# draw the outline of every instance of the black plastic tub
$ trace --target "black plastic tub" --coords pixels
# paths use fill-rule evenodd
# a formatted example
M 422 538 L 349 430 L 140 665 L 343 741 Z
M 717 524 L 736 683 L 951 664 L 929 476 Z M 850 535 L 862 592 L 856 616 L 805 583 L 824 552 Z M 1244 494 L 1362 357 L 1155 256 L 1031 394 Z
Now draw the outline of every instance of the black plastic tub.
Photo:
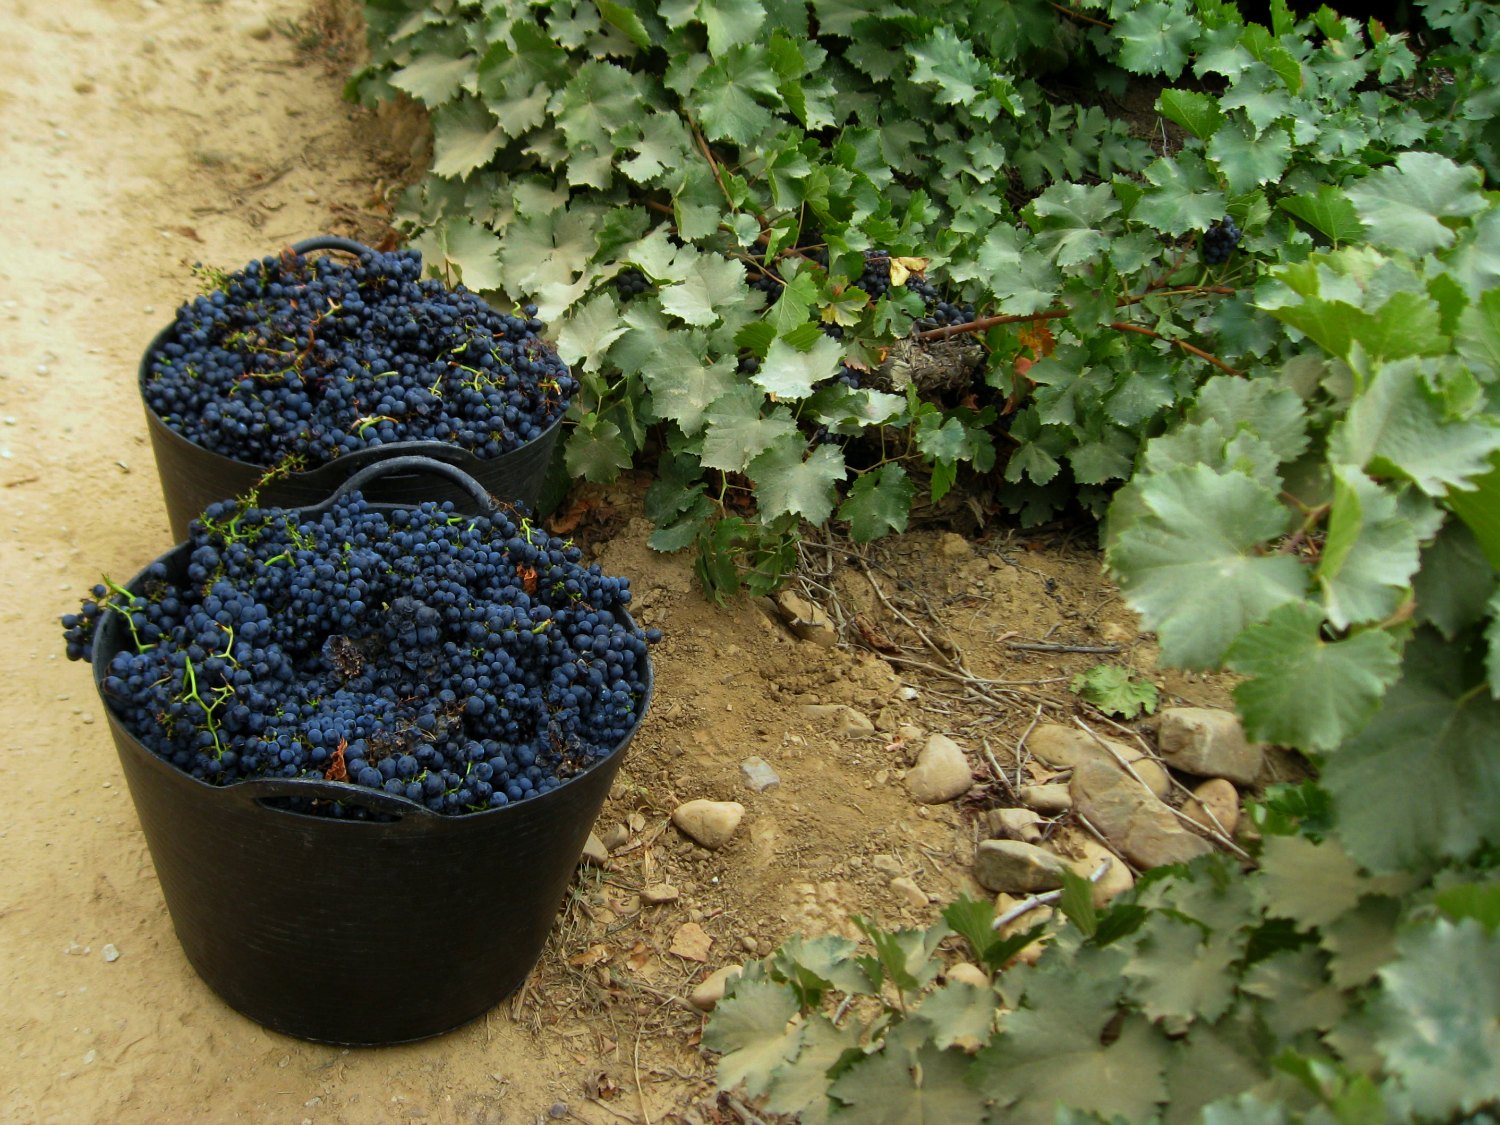
M 121 613 L 106 613 L 96 631 L 92 656 L 95 681 L 177 936 L 191 966 L 226 1003 L 266 1027 L 298 1038 L 349 1045 L 382 1045 L 421 1039 L 453 1029 L 488 1010 L 519 986 L 540 956 L 589 833 L 652 698 L 651 664 L 634 726 L 606 756 L 550 792 L 488 811 L 444 816 L 397 795 L 347 783 L 309 779 L 254 779 L 217 787 L 195 779 L 154 754 L 118 721 L 101 686 L 112 657 L 130 641 Z M 375 815 L 361 821 L 292 811 L 311 799 L 361 805 Z M 183 543 L 161 558 L 175 582 L 185 577 L 190 545 Z M 485 499 L 473 481 L 462 486 L 471 514 Z M 461 476 L 440 464 L 418 469 L 415 475 Z M 127 588 L 139 592 L 145 570 Z
M 303 507 L 321 502 L 354 473 L 374 463 L 399 456 L 423 456 L 455 466 L 480 483 L 497 500 L 530 511 L 536 508 L 562 424 L 561 416 L 538 437 L 496 458 L 482 458 L 463 448 L 440 441 L 395 442 L 359 450 L 309 470 L 279 477 L 260 488 L 262 506 Z M 172 336 L 176 323 L 169 323 L 153 338 L 143 354 L 138 373 L 139 388 L 172 534 L 177 541 L 186 540 L 188 525 L 212 502 L 244 495 L 266 475 L 268 467 L 237 460 L 209 450 L 171 429 L 145 400 L 151 358 Z M 412 473 L 388 475 L 372 485 L 367 495 L 372 502 L 413 504 L 427 499 L 461 501 L 464 493 L 454 486 Z M 292 245 L 298 255 L 330 249 L 358 255 L 371 249 L 358 242 L 332 236 L 317 236 Z

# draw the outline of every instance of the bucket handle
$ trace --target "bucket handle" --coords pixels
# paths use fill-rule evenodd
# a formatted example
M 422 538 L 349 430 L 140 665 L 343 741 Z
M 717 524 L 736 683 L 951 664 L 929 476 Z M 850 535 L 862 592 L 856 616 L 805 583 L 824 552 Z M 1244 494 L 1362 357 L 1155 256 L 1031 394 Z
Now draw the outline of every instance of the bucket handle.
M 235 782 L 219 789 L 226 797 L 254 803 L 280 811 L 264 804 L 268 800 L 279 798 L 296 798 L 345 802 L 400 820 L 410 816 L 437 819 L 439 814 L 403 796 L 347 782 L 338 782 L 316 778 L 274 778 L 258 777 Z
M 330 495 L 328 503 L 389 473 L 398 472 L 425 472 L 446 478 L 470 495 L 484 512 L 496 512 L 501 506 L 477 480 L 458 466 L 426 456 L 407 455 L 387 458 L 361 468 L 350 476 Z
M 373 248 L 354 240 L 332 235 L 316 235 L 295 243 L 291 247 L 293 252 L 300 255 L 319 250 L 338 250 L 357 256 L 373 253 Z

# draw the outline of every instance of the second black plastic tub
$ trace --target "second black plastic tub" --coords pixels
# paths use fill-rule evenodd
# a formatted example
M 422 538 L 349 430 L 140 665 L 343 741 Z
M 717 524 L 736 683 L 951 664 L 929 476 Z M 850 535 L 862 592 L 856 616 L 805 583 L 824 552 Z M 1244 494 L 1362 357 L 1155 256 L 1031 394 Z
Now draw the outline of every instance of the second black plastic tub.
M 262 506 L 298 507 L 321 503 L 352 475 L 373 463 L 399 456 L 423 456 L 455 466 L 480 483 L 496 500 L 530 510 L 536 508 L 561 428 L 561 416 L 536 438 L 495 458 L 483 458 L 453 444 L 437 441 L 396 442 L 358 450 L 311 469 L 279 476 L 263 485 L 258 496 Z M 138 372 L 138 381 L 173 539 L 186 540 L 189 523 L 212 502 L 244 495 L 266 476 L 267 468 L 224 456 L 192 441 L 170 428 L 144 399 L 152 356 L 173 336 L 176 322 L 166 325 L 145 349 Z M 369 489 L 369 497 L 373 502 L 413 504 L 425 499 L 462 501 L 463 491 L 441 483 L 414 473 L 385 475 Z M 330 249 L 356 255 L 370 252 L 364 244 L 332 236 L 317 236 L 292 245 L 298 255 Z
M 347 783 L 306 779 L 255 779 L 217 787 L 195 779 L 150 752 L 112 713 L 101 684 L 110 661 L 130 640 L 121 613 L 106 613 L 96 632 L 91 663 L 117 750 L 177 936 L 191 966 L 229 1005 L 269 1028 L 304 1039 L 351 1045 L 379 1045 L 415 1040 L 448 1031 L 487 1011 L 520 985 L 540 956 L 590 831 L 649 704 L 653 683 L 650 663 L 635 725 L 609 754 L 550 792 L 498 808 L 455 816 L 441 815 L 405 798 Z M 340 801 L 364 807 L 376 816 L 364 821 L 289 811 L 287 799 Z M 190 546 L 183 544 L 161 558 L 175 581 L 185 574 Z M 476 485 L 461 483 L 471 509 L 484 498 Z M 416 474 L 461 475 L 440 465 Z M 145 571 L 127 587 L 139 591 Z

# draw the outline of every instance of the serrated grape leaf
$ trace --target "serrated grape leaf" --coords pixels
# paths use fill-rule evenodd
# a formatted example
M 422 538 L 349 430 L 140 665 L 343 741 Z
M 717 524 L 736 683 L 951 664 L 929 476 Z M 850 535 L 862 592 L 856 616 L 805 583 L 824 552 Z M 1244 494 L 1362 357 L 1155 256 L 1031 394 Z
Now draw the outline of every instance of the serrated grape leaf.
M 846 469 L 842 450 L 830 445 L 819 445 L 804 459 L 802 439 L 794 435 L 779 441 L 752 461 L 746 471 L 755 484 L 760 511 L 766 520 L 788 513 L 797 513 L 816 525 L 824 522 L 833 512 L 836 499 L 836 485 L 844 479 Z
M 1384 987 L 1377 1000 L 1384 1027 L 1378 1041 L 1387 1069 L 1398 1077 L 1416 1114 L 1427 1120 L 1448 1120 L 1493 1103 L 1500 1088 L 1500 938 L 1470 918 L 1456 924 L 1440 918 L 1435 923 L 1409 928 L 1397 940 L 1398 958 L 1379 972 Z
M 1270 836 L 1263 841 L 1260 881 L 1269 915 L 1293 920 L 1299 930 L 1313 929 L 1333 922 L 1355 907 L 1363 891 L 1364 882 L 1357 864 L 1332 836 L 1316 842 L 1302 836 Z
M 477 59 L 468 53 L 453 57 L 440 53 L 423 52 L 417 55 L 413 62 L 395 71 L 387 78 L 391 85 L 409 94 L 428 108 L 432 109 L 449 101 L 457 94 L 461 86 L 475 74 Z
M 924 41 L 907 45 L 906 49 L 914 64 L 911 77 L 913 83 L 934 87 L 937 103 L 944 105 L 967 105 L 975 101 L 987 86 L 991 77 L 990 69 L 976 57 L 970 42 L 962 38 L 948 25 L 940 23 Z
M 813 1125 L 825 1121 L 833 1103 L 829 1101 L 829 1072 L 848 1051 L 857 1051 L 859 1047 L 859 1024 L 854 1020 L 837 1029 L 823 1014 L 815 1012 L 810 1015 L 802 1033 L 799 1052 L 791 1061 L 780 1064 L 772 1075 L 765 1109 L 778 1114 L 797 1114 L 799 1122 Z
M 1143 713 L 1154 714 L 1158 700 L 1157 688 L 1148 680 L 1136 680 L 1128 669 L 1102 663 L 1075 676 L 1070 684 L 1070 690 L 1102 711 L 1129 719 Z
M 1351 855 L 1372 872 L 1388 872 L 1442 858 L 1467 856 L 1484 841 L 1500 841 L 1500 760 L 1493 751 L 1495 730 L 1500 724 L 1500 704 L 1486 694 L 1469 690 L 1477 674 L 1463 645 L 1445 643 L 1434 631 L 1421 629 L 1406 646 L 1401 679 L 1390 688 L 1376 716 L 1325 764 L 1323 782 L 1335 800 L 1340 838 Z
M 1052 185 L 1029 205 L 1028 211 L 1041 228 L 1036 240 L 1039 249 L 1052 256 L 1058 265 L 1064 269 L 1100 258 L 1110 247 L 1112 235 L 1098 228 L 1121 209 L 1113 190 L 1106 184 L 1088 186 L 1065 182 Z
M 472 98 L 465 98 L 441 107 L 432 113 L 433 147 L 432 173 L 439 176 L 465 178 L 476 169 L 489 162 L 504 143 L 506 134 L 493 115 L 483 104 Z
M 1247 429 L 1269 445 L 1280 462 L 1292 461 L 1301 455 L 1308 445 L 1306 408 L 1300 397 L 1291 389 L 1272 380 L 1216 376 L 1204 383 L 1189 411 L 1190 421 L 1216 420 L 1223 428 L 1226 435 Z
M 1436 153 L 1409 151 L 1397 155 L 1395 166 L 1378 169 L 1346 190 L 1373 244 L 1422 256 L 1453 245 L 1455 234 L 1444 221 L 1475 215 L 1487 206 L 1482 190 L 1483 174 L 1476 165 L 1461 166 Z
M 957 281 L 979 280 L 988 285 L 997 302 L 998 311 L 1008 314 L 1027 314 L 1047 309 L 1053 304 L 1059 279 L 1048 255 L 1042 253 L 1033 245 L 1029 233 L 1020 227 L 1002 221 L 990 229 L 975 252 L 973 262 L 954 261 L 949 270 Z
M 1334 492 L 1323 551 L 1316 572 L 1324 594 L 1327 616 L 1336 629 L 1384 619 L 1392 613 L 1409 592 L 1409 579 L 1419 566 L 1419 545 L 1416 527 L 1398 511 L 1397 498 L 1354 467 L 1336 464 L 1333 468 Z
M 1133 7 L 1115 22 L 1112 37 L 1121 43 L 1117 58 L 1119 65 L 1132 73 L 1144 75 L 1163 73 L 1173 80 L 1178 78 L 1187 62 L 1199 25 L 1182 6 L 1179 0 L 1169 2 L 1149 2 Z
M 1278 201 L 1279 207 L 1310 225 L 1335 245 L 1363 239 L 1365 232 L 1353 205 L 1343 190 L 1325 183 L 1312 195 L 1296 195 Z
M 702 357 L 700 344 L 689 334 L 673 333 L 661 340 L 649 363 L 640 369 L 652 396 L 652 406 L 659 416 L 676 421 L 686 434 L 695 433 L 702 427 L 706 410 L 717 398 L 736 385 L 736 362 L 732 356 L 710 361 Z
M 757 456 L 781 438 L 797 432 L 796 422 L 784 407 L 778 407 L 768 414 L 763 413 L 767 403 L 763 393 L 753 387 L 740 385 L 720 396 L 704 413 L 705 425 L 701 463 L 706 467 L 739 473 Z
M 1200 140 L 1206 141 L 1213 136 L 1225 119 L 1216 98 L 1194 91 L 1170 88 L 1162 91 L 1158 97 L 1157 108 L 1166 117 L 1185 129 Z
M 759 0 L 700 0 L 697 6 L 697 16 L 703 23 L 707 31 L 709 50 L 712 55 L 719 56 L 740 45 L 754 42 L 758 32 L 765 20 L 765 11 Z
M 1233 1023 L 1232 1014 L 1215 1026 L 1201 1021 L 1193 1027 L 1191 1034 L 1171 1044 L 1165 1071 L 1168 1094 L 1163 1125 L 1202 1125 L 1212 1118 L 1199 1115 L 1205 1106 L 1226 1097 L 1226 1092 L 1241 1092 L 1259 1083 L 1266 1075 L 1256 1065 L 1259 1055 L 1250 1036 Z
M 1300 563 L 1288 556 L 1260 554 L 1264 544 L 1286 530 L 1288 515 L 1272 491 L 1236 470 L 1220 475 L 1203 466 L 1182 466 L 1140 482 L 1139 497 L 1146 511 L 1120 533 L 1108 556 L 1126 600 L 1160 636 L 1163 659 L 1174 666 L 1194 668 L 1216 667 L 1234 638 L 1247 626 L 1263 619 L 1279 604 L 1300 599 L 1306 583 Z
M 1500 382 L 1500 288 L 1483 293 L 1476 301 L 1469 304 L 1460 315 L 1454 339 L 1455 349 L 1477 378 L 1486 383 Z
M 830 1093 L 848 1106 L 834 1118 L 843 1125 L 948 1125 L 979 1120 L 984 1108 L 984 1098 L 964 1081 L 970 1060 L 962 1051 L 943 1051 L 930 1044 L 922 1048 L 909 1063 L 905 1052 L 887 1049 L 863 1059 L 848 1068 L 830 1088 Z
M 475 292 L 493 291 L 502 288 L 502 275 L 499 258 L 501 239 L 491 231 L 465 217 L 447 217 L 430 229 L 417 244 L 428 266 L 441 266 L 445 274 L 449 268 L 454 271 L 458 280 Z
M 848 993 L 868 993 L 873 986 L 854 962 L 854 956 L 858 949 L 857 943 L 836 934 L 822 934 L 810 939 L 795 933 L 778 948 L 771 963 L 773 972 L 786 976 L 797 987 L 807 988 L 810 983 L 823 991 L 832 988 Z
M 1468 918 L 1479 922 L 1490 935 L 1500 932 L 1500 883 L 1477 884 L 1471 883 L 1447 887 L 1437 893 L 1434 897 L 1434 902 L 1447 917 L 1456 922 Z
M 1291 1043 L 1306 1031 L 1324 1031 L 1338 1023 L 1349 1007 L 1345 995 L 1327 980 L 1325 955 L 1314 946 L 1302 946 L 1296 949 L 1276 953 L 1257 962 L 1247 970 L 1241 985 L 1243 991 L 1262 1000 L 1260 1009 L 1267 1028 L 1275 1038 L 1276 1045 L 1283 1046 Z
M 749 378 L 769 394 L 788 399 L 802 399 L 811 394 L 816 384 L 836 374 L 843 356 L 843 344 L 820 333 L 809 351 L 799 350 L 783 336 L 772 343 L 760 368 Z
M 654 182 L 665 173 L 681 168 L 692 151 L 692 142 L 686 126 L 678 114 L 652 111 L 639 123 L 639 137 L 624 146 L 635 154 L 619 163 L 621 170 L 637 183 L 645 184 Z
M 597 293 L 594 297 L 573 308 L 557 332 L 556 343 L 559 355 L 570 364 L 581 364 L 584 371 L 598 371 L 611 345 L 629 330 L 629 325 L 621 318 L 619 308 L 610 293 Z
M 692 88 L 692 102 L 696 105 L 699 122 L 705 135 L 712 140 L 727 141 L 743 146 L 751 143 L 775 122 L 771 112 L 753 96 L 756 89 L 772 95 L 776 92 L 776 75 L 766 64 L 763 48 L 738 47 L 702 71 Z
M 637 47 L 646 51 L 650 46 L 650 37 L 640 17 L 627 0 L 595 0 L 601 15 L 605 20 L 628 38 Z
M 1226 203 L 1224 194 L 1201 159 L 1185 151 L 1173 160 L 1161 159 L 1148 166 L 1143 173 L 1153 186 L 1137 201 L 1131 217 L 1169 235 L 1205 230 L 1214 222 L 1223 217 Z
M 1417 608 L 1417 620 L 1431 624 L 1450 640 L 1464 629 L 1482 620 L 1485 604 L 1496 589 L 1496 571 L 1500 566 L 1487 558 L 1482 545 L 1466 522 L 1449 520 L 1422 553 L 1421 566 L 1413 582 Z
M 1207 147 L 1208 154 L 1224 176 L 1229 193 L 1234 196 L 1246 194 L 1263 183 L 1279 181 L 1291 157 L 1292 143 L 1284 129 L 1274 126 L 1257 135 L 1243 122 L 1232 122 L 1216 132 Z
M 802 1045 L 805 1025 L 788 1026 L 799 1009 L 794 995 L 788 987 L 766 979 L 750 979 L 747 975 L 737 982 L 732 994 L 719 1001 L 703 1034 L 703 1047 L 722 1053 L 716 1070 L 719 1089 L 731 1090 L 743 1081 L 750 1096 L 757 1097 L 766 1092 L 774 1072 L 785 1061 L 794 1057 Z
M 630 451 L 617 425 L 591 414 L 582 418 L 569 435 L 565 448 L 565 464 L 569 475 L 596 482 L 609 482 L 617 477 L 621 469 L 630 467 L 631 461 Z
M 899 464 L 891 462 L 884 465 L 876 472 L 867 472 L 856 480 L 838 511 L 838 518 L 850 522 L 850 537 L 857 543 L 869 542 L 890 532 L 900 533 L 906 529 L 912 501 L 916 491 L 915 486 Z
M 1329 969 L 1333 984 L 1342 989 L 1359 988 L 1368 983 L 1380 968 L 1395 957 L 1397 927 L 1402 911 L 1402 901 L 1383 895 L 1367 895 L 1352 909 L 1336 921 L 1322 927 L 1322 944 L 1330 954 Z
M 909 1016 L 923 1022 L 928 1029 L 927 1036 L 938 1049 L 946 1049 L 964 1039 L 977 1040 L 981 1045 L 989 1041 L 998 1007 L 998 998 L 993 988 L 978 986 L 967 982 L 951 980 L 926 995 Z
M 692 325 L 703 327 L 714 325 L 723 315 L 723 307 L 748 300 L 750 291 L 746 285 L 744 268 L 734 260 L 713 254 L 698 255 L 679 282 L 662 287 L 660 298 L 663 309 Z
M 1498 588 L 1486 606 L 1490 618 L 1484 631 L 1484 640 L 1487 650 L 1485 658 L 1485 671 L 1492 699 L 1500 700 L 1500 588 Z
M 1233 641 L 1225 656 L 1225 664 L 1232 670 L 1250 678 L 1236 685 L 1233 695 L 1250 738 L 1313 751 L 1331 751 L 1372 718 L 1385 691 L 1399 674 L 1400 660 L 1394 637 L 1382 630 L 1370 630 L 1330 642 L 1321 636 L 1325 612 L 1305 600 L 1280 605 L 1261 623 L 1250 625 Z
M 1489 458 L 1500 446 L 1500 425 L 1488 416 L 1454 419 L 1444 396 L 1427 381 L 1420 361 L 1408 359 L 1382 366 L 1330 437 L 1330 455 L 1335 461 L 1356 465 L 1376 475 L 1396 474 L 1410 480 L 1429 496 L 1442 497 L 1451 485 L 1463 488 L 1489 468 Z
M 1147 919 L 1124 971 L 1129 983 L 1129 992 L 1150 1019 L 1160 1022 L 1169 1034 L 1180 1034 L 1199 1018 L 1212 1022 L 1225 1013 L 1234 997 L 1235 975 L 1228 970 L 1242 953 L 1230 936 L 1215 932 L 1205 939 L 1202 927 L 1157 912 Z
M 1447 504 L 1469 529 L 1475 543 L 1493 567 L 1500 569 L 1500 453 L 1491 456 L 1489 471 L 1470 482 L 1470 489 L 1451 489 L 1447 496 Z
M 1294 1121 L 1285 1105 L 1280 1102 L 1268 1102 L 1251 1093 L 1242 1093 L 1232 1098 L 1226 1098 L 1204 1107 L 1200 1125 L 1294 1125 Z

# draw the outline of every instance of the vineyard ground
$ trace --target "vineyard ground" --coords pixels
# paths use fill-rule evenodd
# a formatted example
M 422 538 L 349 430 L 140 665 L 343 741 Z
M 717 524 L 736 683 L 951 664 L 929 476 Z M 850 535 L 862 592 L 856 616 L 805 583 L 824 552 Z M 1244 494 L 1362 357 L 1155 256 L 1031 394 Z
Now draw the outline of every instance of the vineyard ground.
M 1088 545 L 991 526 L 978 541 L 920 529 L 871 553 L 881 590 L 987 679 L 1020 681 L 995 708 L 966 697 L 961 685 L 853 649 L 799 641 L 754 601 L 716 608 L 697 594 L 688 560 L 650 551 L 637 477 L 581 495 L 575 536 L 611 571 L 632 578 L 643 622 L 662 626 L 655 702 L 598 828 L 624 827 L 606 866 L 583 868 L 542 962 L 523 990 L 479 1021 L 429 1042 L 377 1050 L 347 1050 L 274 1035 L 225 1007 L 189 969 L 177 944 L 86 668 L 65 663 L 57 620 L 103 572 L 123 580 L 171 545 L 133 377 L 142 347 L 190 290 L 193 262 L 231 267 L 317 231 L 380 238 L 385 196 L 410 159 L 408 140 L 340 101 L 340 67 L 320 53 L 319 22 L 296 0 L 15 0 L 0 56 L 9 80 L 0 95 L 8 158 L 0 168 L 5 253 L 0 258 L 0 557 L 9 587 L 0 655 L 10 804 L 0 830 L 0 1018 L 9 1054 L 0 1085 L 0 1123 L 107 1121 L 532 1123 L 565 1104 L 564 1121 L 719 1120 L 697 1040 L 702 1020 L 680 1000 L 712 969 L 766 951 L 796 930 L 849 932 L 853 913 L 895 924 L 925 924 L 958 892 L 981 893 L 968 875 L 980 810 L 1003 800 L 981 752 L 986 738 L 1003 766 L 1042 704 L 1068 717 L 1067 679 L 1100 657 L 1010 649 L 1003 640 L 1119 646 L 1115 659 L 1153 677 L 1154 649 L 1105 582 Z M 924 731 L 949 733 L 972 755 L 977 785 L 956 805 L 918 806 L 901 776 Z M 743 802 L 746 820 L 726 848 L 710 853 L 680 838 L 667 819 L 678 802 L 700 797 Z M 909 647 L 918 645 L 846 559 L 829 579 L 841 608 Z M 840 736 L 808 704 L 846 704 L 876 722 L 875 732 Z M 1220 684 L 1159 678 L 1166 700 L 1223 706 Z M 740 762 L 756 754 L 776 768 L 781 784 L 758 794 L 741 781 Z M 638 891 L 665 882 L 681 892 L 675 902 L 644 906 Z M 926 907 L 889 884 L 903 874 L 932 900 Z M 351 971 L 329 952 L 329 979 Z

